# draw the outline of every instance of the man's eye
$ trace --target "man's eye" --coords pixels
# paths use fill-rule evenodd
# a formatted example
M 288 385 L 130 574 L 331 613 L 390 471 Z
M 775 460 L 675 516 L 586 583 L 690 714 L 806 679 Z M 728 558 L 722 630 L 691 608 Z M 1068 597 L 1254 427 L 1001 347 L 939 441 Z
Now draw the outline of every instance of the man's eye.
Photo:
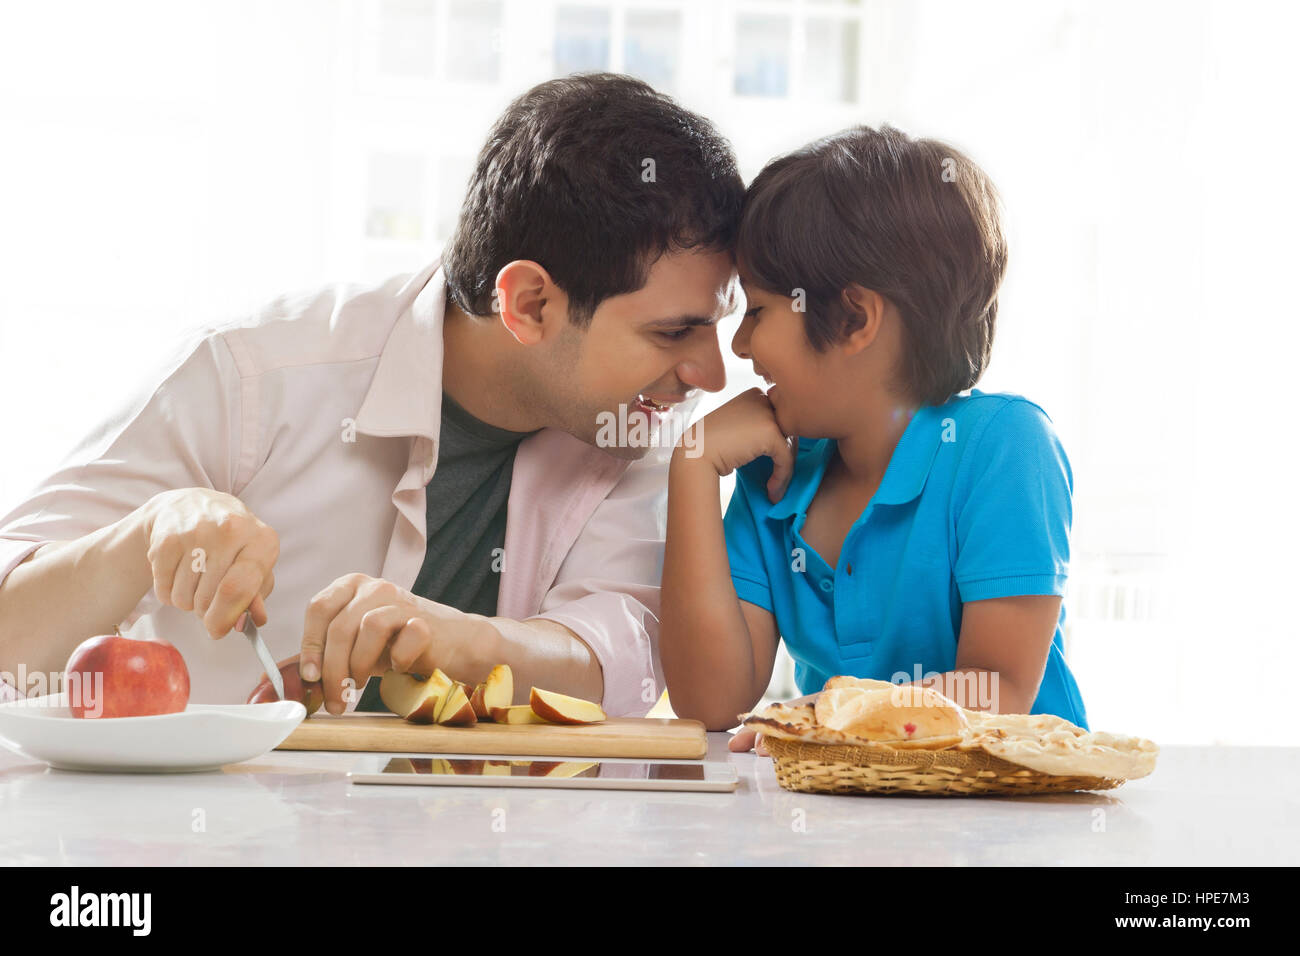
M 671 340 L 678 340 L 683 338 L 690 334 L 691 330 L 690 326 L 682 329 L 660 332 L 659 334 Z

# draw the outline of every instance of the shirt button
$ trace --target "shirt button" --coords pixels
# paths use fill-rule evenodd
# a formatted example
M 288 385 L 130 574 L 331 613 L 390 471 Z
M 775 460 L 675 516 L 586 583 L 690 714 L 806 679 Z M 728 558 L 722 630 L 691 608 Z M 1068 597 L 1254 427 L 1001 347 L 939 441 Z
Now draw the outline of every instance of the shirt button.
M 833 590 L 834 585 L 831 579 L 828 578 L 821 580 L 819 587 L 825 592 L 829 592 Z

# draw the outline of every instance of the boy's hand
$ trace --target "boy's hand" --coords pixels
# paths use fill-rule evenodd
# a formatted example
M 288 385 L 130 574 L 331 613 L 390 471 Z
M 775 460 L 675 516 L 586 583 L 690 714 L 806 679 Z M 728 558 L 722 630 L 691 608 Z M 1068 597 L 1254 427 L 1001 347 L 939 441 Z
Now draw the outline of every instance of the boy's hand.
M 767 483 L 768 497 L 774 503 L 781 499 L 792 475 L 798 440 L 784 435 L 777 424 L 773 408 L 766 395 L 758 388 L 751 388 L 709 414 L 693 426 L 698 448 L 703 448 L 702 454 L 722 477 L 761 456 L 769 456 L 773 462 L 773 471 Z
M 757 731 L 748 727 L 743 727 L 729 740 L 729 750 L 733 752 L 747 752 L 752 749 L 759 756 L 771 756 L 763 745 L 761 737 Z M 785 702 L 789 707 L 816 701 L 818 694 L 812 694 Z

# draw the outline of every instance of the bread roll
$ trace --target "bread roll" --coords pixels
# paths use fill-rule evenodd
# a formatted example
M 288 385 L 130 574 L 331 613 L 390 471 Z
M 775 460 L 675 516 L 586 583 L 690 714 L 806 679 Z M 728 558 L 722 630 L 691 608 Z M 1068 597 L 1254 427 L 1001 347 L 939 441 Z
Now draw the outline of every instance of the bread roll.
M 908 685 L 887 685 L 883 687 L 840 686 L 825 690 L 819 695 L 814 708 L 817 724 L 875 742 L 918 741 L 931 738 L 950 738 L 961 735 L 968 728 L 965 713 L 956 703 L 935 690 Z
M 897 686 L 891 682 L 865 678 L 859 678 L 841 675 L 829 678 L 824 686 L 823 690 L 831 690 L 849 687 L 855 687 L 865 689 L 891 689 Z

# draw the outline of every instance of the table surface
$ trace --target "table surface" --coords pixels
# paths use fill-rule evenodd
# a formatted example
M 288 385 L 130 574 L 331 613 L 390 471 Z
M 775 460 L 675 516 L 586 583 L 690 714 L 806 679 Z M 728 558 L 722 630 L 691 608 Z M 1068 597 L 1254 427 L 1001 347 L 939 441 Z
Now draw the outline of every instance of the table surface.
M 795 793 L 779 788 L 769 759 L 728 752 L 726 733 L 713 733 L 707 760 L 733 763 L 740 781 L 734 793 L 678 793 L 351 785 L 345 775 L 359 754 L 277 751 L 212 773 L 169 775 L 98 774 L 57 771 L 0 748 L 0 863 L 11 865 L 304 865 L 574 864 L 1019 865 L 1294 865 L 1300 862 L 1300 748 L 1168 746 L 1152 775 L 1109 792 L 994 798 L 839 796 Z

